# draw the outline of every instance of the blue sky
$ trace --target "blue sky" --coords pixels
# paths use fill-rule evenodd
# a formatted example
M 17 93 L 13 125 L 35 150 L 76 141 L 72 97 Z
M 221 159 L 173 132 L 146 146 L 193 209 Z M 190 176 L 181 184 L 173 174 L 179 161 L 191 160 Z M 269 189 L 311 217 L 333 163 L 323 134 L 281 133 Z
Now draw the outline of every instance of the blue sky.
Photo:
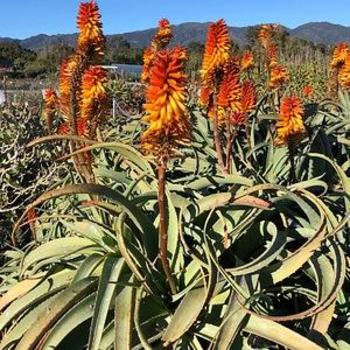
M 283 24 L 292 28 L 309 21 L 327 21 L 350 26 L 349 8 L 350 0 L 229 0 L 98 0 L 103 18 L 105 32 L 109 34 L 126 32 L 155 26 L 159 18 L 166 17 L 174 24 L 190 21 L 204 22 L 225 18 L 229 25 L 240 26 L 265 22 L 274 22 Z M 75 19 L 79 0 L 0 0 L 0 36 L 6 36 L 16 38 L 23 38 L 42 33 L 51 34 L 76 32 Z

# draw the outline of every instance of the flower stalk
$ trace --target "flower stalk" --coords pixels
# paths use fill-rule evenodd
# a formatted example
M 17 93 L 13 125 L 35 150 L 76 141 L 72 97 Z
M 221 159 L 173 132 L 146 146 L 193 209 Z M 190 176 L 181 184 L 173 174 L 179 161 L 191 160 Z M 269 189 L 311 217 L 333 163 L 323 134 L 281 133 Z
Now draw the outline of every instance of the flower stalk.
M 184 65 L 187 59 L 186 50 L 180 47 L 169 49 L 163 49 L 157 53 L 149 72 L 149 76 L 148 85 L 146 93 L 146 102 L 144 106 L 146 113 L 144 120 L 149 123 L 149 127 L 143 134 L 141 138 L 142 148 L 144 153 L 156 157 L 158 165 L 158 200 L 160 221 L 159 228 L 159 248 L 161 264 L 165 275 L 172 293 L 176 293 L 176 285 L 174 277 L 173 278 L 167 254 L 168 248 L 168 226 L 166 196 L 166 175 L 168 160 L 176 155 L 176 151 L 182 144 L 190 139 L 190 129 L 187 108 L 185 104 L 187 99 L 187 91 L 186 86 L 187 80 L 187 76 L 184 71 Z
M 174 294 L 176 293 L 176 286 L 175 281 L 172 275 L 169 262 L 167 255 L 168 247 L 168 222 L 167 218 L 166 201 L 166 182 L 167 160 L 166 156 L 162 156 L 159 162 L 158 169 L 158 200 L 160 220 L 159 229 L 160 254 L 160 258 L 163 270 L 165 274 L 168 281 L 171 292 Z

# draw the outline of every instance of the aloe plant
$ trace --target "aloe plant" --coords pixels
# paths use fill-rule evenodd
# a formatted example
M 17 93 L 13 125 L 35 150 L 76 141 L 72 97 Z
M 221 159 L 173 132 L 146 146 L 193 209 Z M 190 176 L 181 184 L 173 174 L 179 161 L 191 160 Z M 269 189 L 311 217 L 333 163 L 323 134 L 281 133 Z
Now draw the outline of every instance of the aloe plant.
M 197 111 L 195 115 L 197 125 L 192 147 L 184 150 L 184 158 L 171 161 L 167 177 L 168 257 L 176 285 L 177 294 L 170 294 L 158 256 L 158 237 L 159 215 L 157 203 L 157 182 L 152 161 L 144 158 L 135 147 L 122 142 L 92 143 L 80 152 L 88 150 L 96 156 L 94 171 L 97 184 L 72 184 L 44 194 L 31 204 L 23 215 L 29 210 L 45 203 L 46 213 L 38 218 L 35 224 L 35 242 L 22 250 L 6 251 L 7 262 L 1 270 L 3 276 L 0 325 L 4 335 L 0 345 L 0 349 L 20 349 L 81 348 L 87 344 L 90 349 L 133 348 L 157 348 L 168 344 L 175 348 L 203 349 L 208 348 L 228 349 L 258 342 L 262 348 L 270 348 L 273 343 L 292 349 L 321 349 L 326 343 L 329 348 L 341 349 L 343 318 L 332 320 L 333 314 L 346 315 L 344 283 L 347 279 L 346 266 L 349 196 L 349 179 L 344 168 L 326 155 L 318 153 L 308 154 L 308 160 L 321 161 L 334 170 L 333 183 L 329 184 L 302 167 L 311 167 L 303 152 L 299 152 L 300 170 L 304 177 L 300 183 L 288 183 L 288 162 L 282 150 L 271 150 L 263 139 L 247 156 L 244 136 L 236 138 L 238 166 L 232 175 L 222 175 L 217 166 L 208 120 Z M 119 136 L 121 141 L 136 134 L 141 124 L 133 123 Z M 259 138 L 266 122 L 258 117 L 254 130 Z M 257 168 L 255 160 L 264 158 L 267 165 Z M 309 148 L 309 143 L 305 140 L 301 147 Z M 16 234 L 21 220 L 13 230 Z M 332 321 L 331 333 L 327 332 Z
M 0 269 L 0 350 L 99 349 L 284 349 L 346 349 L 349 345 L 349 273 L 348 269 L 350 206 L 349 95 L 341 92 L 338 101 L 326 100 L 304 106 L 297 139 L 286 138 L 281 147 L 276 147 L 276 137 L 281 131 L 279 112 L 282 89 L 258 86 L 258 101 L 246 109 L 241 107 L 247 121 L 226 138 L 215 114 L 213 124 L 204 108 L 197 103 L 198 88 L 193 84 L 185 116 L 180 111 L 172 121 L 194 128 L 190 142 L 183 136 L 180 149 L 169 143 L 164 153 L 157 154 L 166 158 L 146 156 L 141 152 L 140 137 L 146 128 L 139 114 L 130 119 L 124 112 L 125 123 L 108 123 L 106 72 L 92 64 L 91 58 L 100 58 L 105 43 L 97 3 L 82 3 L 78 22 L 80 31 L 77 52 L 62 68 L 60 112 L 71 122 L 66 135 L 49 135 L 30 142 L 25 148 L 34 152 L 54 143 L 54 155 L 67 143 L 72 147 L 58 158 L 64 165 L 65 175 L 52 179 L 46 192 L 31 198 L 14 226 L 11 234 L 12 242 L 2 255 L 4 262 Z M 149 65 L 144 72 L 146 82 L 154 84 L 164 98 L 159 101 L 157 93 L 147 107 L 148 111 L 168 102 L 169 106 L 150 129 L 159 131 L 159 125 L 167 121 L 185 95 L 185 76 L 181 69 L 186 57 L 185 49 L 162 51 L 172 37 L 169 21 L 163 19 L 149 51 Z M 219 72 L 225 75 L 224 62 L 230 56 L 230 40 L 223 21 L 218 21 L 224 33 L 226 49 Z M 151 76 L 166 72 L 171 57 L 175 73 L 162 85 Z M 122 82 L 110 83 L 110 94 L 130 95 Z M 78 132 L 82 114 L 92 123 L 81 124 L 94 133 Z M 157 55 L 162 56 L 162 71 L 151 70 Z M 153 138 L 163 146 L 173 136 L 168 128 L 165 138 Z M 266 44 L 266 54 L 271 72 L 276 68 Z M 212 64 L 208 64 L 207 87 L 212 87 Z M 205 55 L 209 63 L 213 59 L 209 45 Z M 31 229 L 31 237 L 20 229 L 28 224 Z M 169 92 L 169 88 L 178 77 L 182 82 Z M 94 26 L 98 37 L 90 36 L 90 24 Z M 92 13 L 91 22 L 83 20 L 87 13 Z M 223 104 L 229 114 L 233 107 Z M 167 93 L 174 97 L 169 103 Z M 216 30 L 212 26 L 214 43 Z M 233 65 L 235 75 L 240 70 Z

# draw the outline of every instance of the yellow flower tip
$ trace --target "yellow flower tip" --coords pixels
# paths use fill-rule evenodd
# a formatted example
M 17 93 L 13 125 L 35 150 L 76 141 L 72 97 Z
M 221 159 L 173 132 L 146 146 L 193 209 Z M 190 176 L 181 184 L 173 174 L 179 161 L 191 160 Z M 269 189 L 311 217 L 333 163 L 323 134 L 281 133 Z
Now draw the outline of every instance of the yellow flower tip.
M 102 31 L 102 26 L 101 17 L 97 3 L 94 1 L 88 1 L 90 2 L 81 3 L 79 9 L 77 21 L 77 25 L 79 30 L 78 43 L 78 50 L 82 53 L 86 53 L 91 50 L 98 55 L 103 55 L 105 46 L 105 38 Z
M 142 136 L 142 147 L 145 153 L 149 153 L 156 155 L 165 150 L 169 152 L 180 143 L 189 138 L 189 125 L 187 111 L 185 104 L 187 98 L 186 89 L 187 76 L 184 72 L 184 65 L 187 57 L 186 50 L 182 48 L 175 48 L 171 49 L 164 49 L 157 53 L 150 71 L 149 85 L 146 92 L 146 102 L 144 106 L 146 113 L 144 120 L 149 123 L 149 127 Z
M 201 72 L 201 76 L 203 84 L 209 85 L 213 84 L 216 72 L 223 69 L 225 65 L 229 60 L 231 47 L 231 42 L 227 26 L 224 20 L 222 19 L 214 23 L 209 26 L 203 59 Z
M 301 135 L 305 132 L 305 129 L 303 121 L 304 109 L 302 105 L 301 101 L 298 97 L 294 96 L 284 97 L 281 102 L 280 112 L 278 117 L 277 126 L 277 138 L 275 144 L 278 145 L 285 145 L 294 138 Z
M 216 115 L 217 121 L 219 126 L 222 126 L 224 123 L 227 117 L 227 110 L 224 108 L 220 106 L 217 106 L 215 109 L 214 106 L 211 106 L 208 110 L 208 117 L 213 120 L 215 117 Z
M 106 85 L 107 81 L 107 74 L 106 70 L 99 66 L 90 66 L 84 73 L 82 78 L 81 91 L 81 115 L 82 119 L 88 120 L 100 113 L 106 103 L 107 97 Z

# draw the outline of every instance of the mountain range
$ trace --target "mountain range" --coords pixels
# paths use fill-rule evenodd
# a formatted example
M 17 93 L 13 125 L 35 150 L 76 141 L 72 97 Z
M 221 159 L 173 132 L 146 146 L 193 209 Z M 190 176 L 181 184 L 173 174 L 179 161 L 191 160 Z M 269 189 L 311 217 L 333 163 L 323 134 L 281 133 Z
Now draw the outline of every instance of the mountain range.
M 338 42 L 350 41 L 350 27 L 340 25 L 326 22 L 310 22 L 293 29 L 285 28 L 291 36 L 321 44 L 328 45 L 332 45 Z M 75 46 L 76 34 L 62 34 L 52 35 L 40 34 L 22 40 L 10 38 L 4 38 L 0 37 L 0 42 L 9 41 L 13 41 L 18 43 L 24 48 L 32 50 L 38 50 L 50 46 L 60 44 L 65 44 L 71 46 Z M 173 43 L 186 46 L 191 42 L 197 42 L 204 43 L 209 22 L 205 23 L 188 22 L 173 26 L 174 38 Z M 107 40 L 112 40 L 121 37 L 126 40 L 134 47 L 142 48 L 148 46 L 157 28 L 112 35 L 107 35 Z M 243 45 L 247 43 L 246 33 L 250 27 L 229 27 L 229 31 L 236 44 Z

